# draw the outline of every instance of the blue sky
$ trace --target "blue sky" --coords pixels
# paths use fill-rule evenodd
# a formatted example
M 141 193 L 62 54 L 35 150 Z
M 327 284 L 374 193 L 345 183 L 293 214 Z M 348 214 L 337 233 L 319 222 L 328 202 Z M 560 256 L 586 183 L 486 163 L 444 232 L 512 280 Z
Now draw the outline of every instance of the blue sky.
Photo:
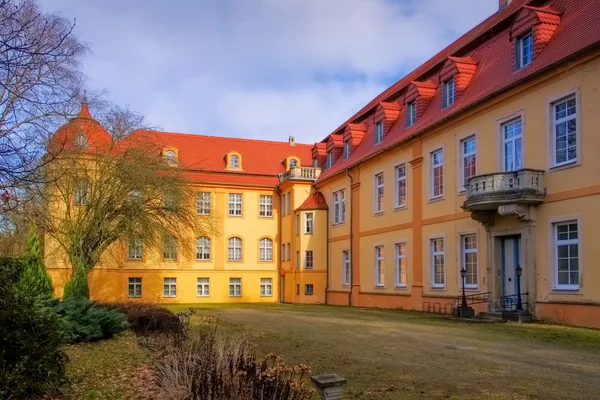
M 76 32 L 93 50 L 83 63 L 90 87 L 107 90 L 110 100 L 143 113 L 153 123 L 168 131 L 277 140 L 286 140 L 290 134 L 303 143 L 318 142 L 375 96 L 471 28 L 496 11 L 499 0 L 132 0 L 41 0 L 45 10 L 76 19 Z

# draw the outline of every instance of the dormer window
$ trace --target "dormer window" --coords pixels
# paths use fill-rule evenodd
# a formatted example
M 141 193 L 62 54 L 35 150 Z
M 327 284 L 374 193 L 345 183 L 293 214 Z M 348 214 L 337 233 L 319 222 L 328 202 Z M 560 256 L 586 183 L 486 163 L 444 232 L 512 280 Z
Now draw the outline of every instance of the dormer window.
M 454 102 L 455 94 L 455 82 L 454 78 L 449 80 L 448 80 L 443 83 L 443 107 L 444 109 L 451 106 Z
M 86 148 L 88 147 L 88 143 L 87 138 L 84 133 L 80 133 L 76 136 L 75 141 L 75 146 L 80 149 Z
M 518 38 L 516 42 L 516 65 L 517 69 L 521 69 L 528 65 L 532 62 L 533 54 L 533 32 L 529 32 L 524 35 Z
M 176 157 L 175 151 L 171 150 L 169 150 L 165 152 L 165 159 L 170 162 L 175 161 Z
M 297 164 L 297 160 L 293 159 L 292 158 L 289 162 L 289 169 L 296 168 Z
M 327 154 L 326 168 L 331 168 L 333 164 L 333 151 L 329 151 Z
M 348 140 L 344 142 L 344 148 L 343 150 L 344 160 L 348 159 L 350 155 L 351 151 L 351 142 Z
M 416 101 L 412 101 L 407 105 L 406 110 L 406 126 L 407 128 L 412 126 L 416 123 L 417 115 L 417 107 Z
M 231 155 L 233 156 L 230 156 L 230 168 L 233 169 L 239 169 L 239 156 L 235 155 Z
M 383 122 L 379 122 L 376 124 L 375 135 L 375 144 L 379 144 L 383 140 L 384 134 L 384 127 Z
M 318 160 L 317 158 L 313 158 L 313 162 L 312 164 L 314 168 L 317 168 L 318 166 Z

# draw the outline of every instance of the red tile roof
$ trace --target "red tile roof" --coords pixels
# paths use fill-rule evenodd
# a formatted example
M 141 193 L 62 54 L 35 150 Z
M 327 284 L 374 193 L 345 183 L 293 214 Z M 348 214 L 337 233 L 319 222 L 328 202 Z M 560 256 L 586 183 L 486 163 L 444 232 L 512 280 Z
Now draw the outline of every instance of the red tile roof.
M 500 92 L 525 79 L 529 78 L 568 57 L 586 49 L 600 44 L 600 8 L 597 0 L 515 0 L 506 8 L 496 13 L 379 95 L 332 133 L 342 132 L 348 123 L 367 123 L 368 130 L 361 142 L 347 160 L 338 159 L 332 167 L 321 173 L 320 181 L 325 180 L 362 161 L 434 126 L 446 118 L 457 114 Z M 445 109 L 441 108 L 441 91 L 439 87 L 428 107 L 413 126 L 405 128 L 405 113 L 404 106 L 396 121 L 382 143 L 375 147 L 373 139 L 374 130 L 370 118 L 379 103 L 393 99 L 403 106 L 402 95 L 413 81 L 430 80 L 438 75 L 442 66 L 449 57 L 468 58 L 478 63 L 475 74 L 462 94 L 453 105 Z M 560 22 L 553 36 L 540 53 L 535 55 L 531 64 L 518 71 L 514 71 L 514 42 L 510 37 L 511 24 L 523 9 L 524 5 L 533 6 L 545 5 L 561 13 Z M 550 8 L 538 8 L 534 11 L 543 10 L 547 12 Z M 328 141 L 327 136 L 322 142 Z
M 328 208 L 326 201 L 323 195 L 319 192 L 315 192 L 306 199 L 301 206 L 295 210 L 327 210 Z

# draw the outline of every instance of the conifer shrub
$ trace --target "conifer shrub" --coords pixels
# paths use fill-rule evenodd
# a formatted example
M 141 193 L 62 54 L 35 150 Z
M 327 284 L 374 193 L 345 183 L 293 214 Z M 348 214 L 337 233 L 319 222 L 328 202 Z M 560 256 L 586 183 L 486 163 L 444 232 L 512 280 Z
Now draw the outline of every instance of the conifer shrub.
M 111 338 L 116 334 L 125 331 L 128 327 L 127 316 L 118 310 L 108 308 L 98 305 L 86 298 L 75 298 L 65 300 L 58 302 L 55 306 L 56 313 L 63 318 L 65 325 L 65 340 L 70 343 L 84 342 L 88 342 Z
M 52 281 L 46 270 L 43 259 L 41 244 L 36 228 L 32 225 L 28 234 L 28 240 L 26 253 L 22 259 L 24 267 L 21 277 L 17 285 L 17 289 L 22 293 L 33 296 L 52 297 L 53 293 Z
M 63 300 L 80 299 L 89 299 L 88 273 L 85 268 L 75 266 L 72 271 L 71 277 L 64 287 Z

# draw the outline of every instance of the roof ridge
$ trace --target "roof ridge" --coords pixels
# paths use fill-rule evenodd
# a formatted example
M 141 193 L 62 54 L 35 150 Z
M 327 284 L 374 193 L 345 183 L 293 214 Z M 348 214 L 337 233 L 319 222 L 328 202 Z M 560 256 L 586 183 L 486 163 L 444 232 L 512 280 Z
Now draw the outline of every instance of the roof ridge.
M 245 138 L 231 137 L 212 135 L 192 133 L 175 132 L 167 131 L 159 131 L 139 129 L 131 133 L 140 132 L 145 132 L 161 134 L 174 135 L 190 137 L 200 137 L 214 139 L 223 139 L 232 141 L 253 142 L 258 142 L 274 144 L 280 144 L 289 145 L 289 142 L 285 141 L 278 141 L 262 139 Z M 295 143 L 295 145 L 289 147 L 305 146 L 309 148 L 313 146 L 312 144 L 300 143 Z

